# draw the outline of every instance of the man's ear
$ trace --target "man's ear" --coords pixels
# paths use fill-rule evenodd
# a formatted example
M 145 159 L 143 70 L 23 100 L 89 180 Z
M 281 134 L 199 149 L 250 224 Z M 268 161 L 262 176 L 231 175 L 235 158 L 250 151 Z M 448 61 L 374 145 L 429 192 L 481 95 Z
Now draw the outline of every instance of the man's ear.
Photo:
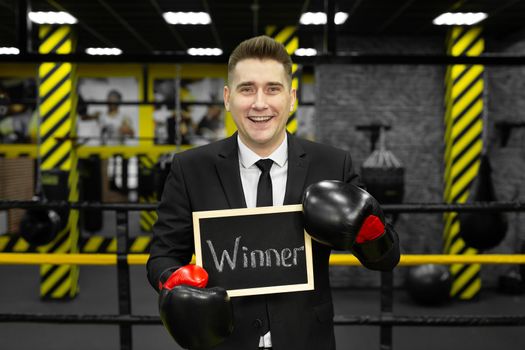
M 290 91 L 291 99 L 290 108 L 290 112 L 292 112 L 295 105 L 296 99 L 296 89 L 292 88 Z
M 223 96 L 224 104 L 226 111 L 230 111 L 229 109 L 229 105 L 230 91 L 228 86 L 226 85 L 225 84 L 223 91 Z

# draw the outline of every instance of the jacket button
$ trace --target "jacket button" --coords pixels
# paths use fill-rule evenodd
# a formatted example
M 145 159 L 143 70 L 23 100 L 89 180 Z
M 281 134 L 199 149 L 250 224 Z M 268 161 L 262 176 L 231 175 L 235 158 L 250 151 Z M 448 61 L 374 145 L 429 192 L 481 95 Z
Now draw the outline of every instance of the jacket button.
M 256 319 L 252 322 L 252 326 L 257 329 L 261 328 L 262 326 L 262 320 L 258 319 Z

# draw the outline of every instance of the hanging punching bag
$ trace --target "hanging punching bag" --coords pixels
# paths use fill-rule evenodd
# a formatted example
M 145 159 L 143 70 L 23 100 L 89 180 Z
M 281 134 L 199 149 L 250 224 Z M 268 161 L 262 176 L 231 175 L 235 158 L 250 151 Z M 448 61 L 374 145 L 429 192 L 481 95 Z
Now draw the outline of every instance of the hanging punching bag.
M 506 218 L 502 212 L 466 212 L 459 214 L 460 228 L 460 235 L 468 246 L 481 250 L 486 250 L 496 247 L 505 237 L 508 225 Z M 484 153 L 481 157 L 481 161 L 478 174 L 471 187 L 471 193 L 467 202 L 473 203 L 478 202 L 489 202 L 496 201 L 496 197 L 491 175 L 491 168 L 489 158 Z

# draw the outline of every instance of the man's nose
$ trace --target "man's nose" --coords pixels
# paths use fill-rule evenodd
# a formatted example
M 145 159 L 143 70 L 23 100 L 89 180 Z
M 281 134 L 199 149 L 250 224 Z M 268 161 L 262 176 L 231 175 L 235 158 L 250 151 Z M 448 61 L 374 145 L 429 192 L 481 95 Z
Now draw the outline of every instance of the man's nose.
M 252 106 L 252 108 L 257 109 L 264 109 L 268 107 L 266 100 L 266 97 L 263 91 L 261 90 L 260 90 L 255 94 L 254 99 Z

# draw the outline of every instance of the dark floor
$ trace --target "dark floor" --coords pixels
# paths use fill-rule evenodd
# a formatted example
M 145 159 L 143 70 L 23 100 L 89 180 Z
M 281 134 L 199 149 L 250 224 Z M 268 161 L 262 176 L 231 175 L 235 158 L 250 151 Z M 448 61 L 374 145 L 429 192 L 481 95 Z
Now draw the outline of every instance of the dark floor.
M 118 314 L 115 267 L 82 267 L 80 280 L 81 292 L 75 300 L 67 302 L 43 302 L 39 300 L 39 272 L 37 267 L 9 266 L 0 266 L 1 285 L 0 290 L 0 313 L 99 314 Z M 393 334 L 393 350 L 400 350 L 456 350 L 490 350 L 494 349 L 525 350 L 525 326 L 502 327 L 395 327 Z M 44 349 L 57 350 L 119 350 L 118 326 L 109 325 L 65 325 L 22 323 L 0 323 L 0 350 Z M 403 290 L 395 290 L 394 313 L 402 315 L 525 315 L 525 295 L 503 295 L 494 290 L 483 290 L 477 302 L 452 302 L 438 308 L 415 305 Z M 379 290 L 334 289 L 335 314 L 355 315 L 379 315 Z M 371 326 L 336 326 L 337 349 L 379 350 L 379 328 Z M 146 282 L 144 267 L 131 267 L 132 283 L 133 315 L 157 315 L 156 294 Z M 133 350 L 179 349 L 162 326 L 133 326 Z

